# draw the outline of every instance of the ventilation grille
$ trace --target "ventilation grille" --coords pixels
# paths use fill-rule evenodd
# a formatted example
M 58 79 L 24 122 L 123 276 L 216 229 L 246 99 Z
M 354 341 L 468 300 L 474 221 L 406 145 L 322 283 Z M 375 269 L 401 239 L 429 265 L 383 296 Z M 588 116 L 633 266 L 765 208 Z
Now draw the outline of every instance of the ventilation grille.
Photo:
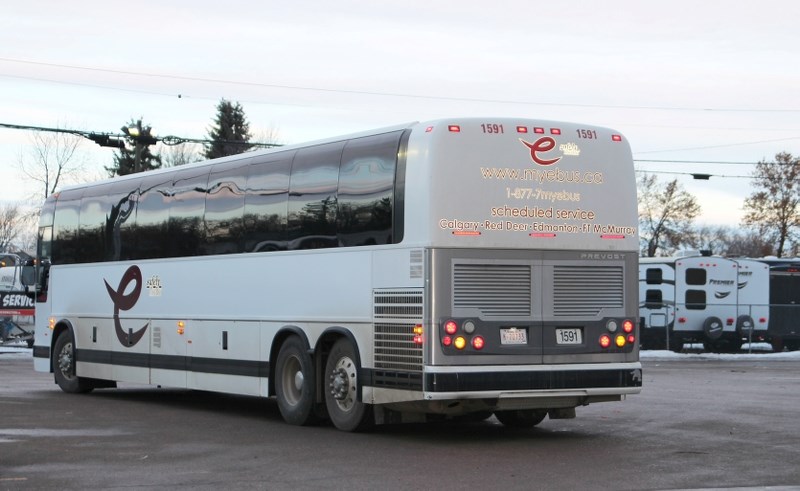
M 422 324 L 423 304 L 423 295 L 422 290 L 375 290 L 374 295 L 374 336 L 375 368 L 380 369 L 422 372 L 423 357 L 422 346 L 414 343 L 414 326 Z
M 600 266 L 596 267 L 576 266 L 555 266 L 553 272 L 553 312 L 555 316 L 597 316 L 603 308 L 623 307 L 623 268 L 619 266 Z
M 478 264 L 458 263 L 453 265 L 453 310 L 457 311 L 461 309 L 477 309 L 484 318 L 511 316 L 530 316 L 532 310 L 531 306 L 532 298 L 531 266 L 527 264 Z

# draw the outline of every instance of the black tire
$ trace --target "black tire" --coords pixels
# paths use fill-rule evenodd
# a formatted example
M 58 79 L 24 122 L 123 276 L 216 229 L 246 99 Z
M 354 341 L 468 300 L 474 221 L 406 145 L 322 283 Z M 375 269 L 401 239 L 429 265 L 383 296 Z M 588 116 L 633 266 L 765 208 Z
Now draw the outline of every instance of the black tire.
M 542 422 L 547 414 L 547 410 L 510 410 L 506 411 L 497 411 L 494 413 L 498 420 L 505 426 L 516 428 L 531 428 Z
M 277 357 L 275 371 L 275 389 L 278 408 L 284 420 L 288 423 L 294 425 L 310 425 L 316 423 L 318 419 L 314 411 L 315 405 L 315 390 L 316 384 L 313 360 L 303 342 L 296 335 L 286 339 L 282 345 Z
M 360 393 L 358 356 L 356 350 L 348 339 L 342 338 L 334 344 L 328 356 L 325 369 L 324 391 L 327 410 L 331 421 L 337 429 L 350 432 L 366 431 L 374 425 L 374 417 L 371 405 L 363 403 L 359 398 Z
M 724 329 L 724 325 L 721 319 L 713 316 L 706 319 L 703 324 L 703 330 L 707 339 L 711 341 L 717 341 L 722 337 Z
M 748 315 L 742 315 L 737 318 L 736 325 L 736 332 L 738 336 L 744 339 L 751 339 L 753 332 L 755 328 L 755 323 L 752 317 Z
M 70 330 L 64 330 L 58 336 L 54 344 L 52 363 L 55 381 L 64 392 L 71 393 L 88 393 L 94 389 L 94 385 L 90 379 L 79 377 L 75 374 L 75 346 L 73 334 Z

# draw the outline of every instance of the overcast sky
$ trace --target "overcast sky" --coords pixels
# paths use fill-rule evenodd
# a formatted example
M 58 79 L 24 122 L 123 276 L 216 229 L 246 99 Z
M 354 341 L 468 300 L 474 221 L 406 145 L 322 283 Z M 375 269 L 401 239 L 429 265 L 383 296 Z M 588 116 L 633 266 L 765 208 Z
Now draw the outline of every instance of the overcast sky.
M 5 3 L 0 21 L 0 123 L 76 129 L 115 133 L 132 118 L 142 117 L 158 136 L 205 138 L 221 98 L 241 102 L 255 135 L 278 131 L 281 143 L 295 143 L 418 120 L 462 116 L 508 116 L 580 122 L 616 128 L 628 137 L 639 169 L 682 173 L 699 172 L 716 175 L 707 182 L 678 174 L 660 174 L 662 181 L 678 177 L 703 205 L 702 223 L 734 225 L 740 221 L 742 202 L 752 189 L 746 177 L 751 173 L 754 165 L 680 162 L 756 162 L 784 151 L 800 156 L 800 1 L 585 1 L 495 0 L 491 2 L 408 0 L 402 2 L 201 0 L 164 2 L 142 0 L 132 3 L 89 1 L 30 1 Z M 34 190 L 17 172 L 17 161 L 31 152 L 29 132 L 0 128 L 0 200 L 19 200 Z M 101 178 L 114 150 L 86 141 L 81 150 L 91 174 Z

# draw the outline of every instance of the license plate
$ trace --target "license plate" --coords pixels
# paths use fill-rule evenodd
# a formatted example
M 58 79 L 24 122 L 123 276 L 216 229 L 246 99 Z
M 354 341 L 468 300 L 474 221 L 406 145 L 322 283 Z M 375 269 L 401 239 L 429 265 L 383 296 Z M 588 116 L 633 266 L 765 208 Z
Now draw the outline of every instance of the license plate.
M 500 330 L 501 345 L 523 345 L 527 344 L 527 332 L 525 329 L 513 328 L 504 328 Z
M 577 328 L 557 328 L 556 331 L 556 343 L 560 345 L 569 345 L 582 344 L 582 334 L 581 329 Z

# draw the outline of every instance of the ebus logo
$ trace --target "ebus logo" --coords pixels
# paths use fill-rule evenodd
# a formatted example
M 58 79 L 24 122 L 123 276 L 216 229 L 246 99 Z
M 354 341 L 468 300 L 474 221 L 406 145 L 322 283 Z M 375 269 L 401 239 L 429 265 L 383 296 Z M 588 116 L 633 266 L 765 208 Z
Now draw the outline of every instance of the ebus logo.
M 561 160 L 561 156 L 550 159 L 546 159 L 539 156 L 539 154 L 551 151 L 556 147 L 556 142 L 554 138 L 547 136 L 545 136 L 540 138 L 533 143 L 528 142 L 520 138 L 520 142 L 530 150 L 530 157 L 538 165 L 546 166 L 554 164 Z
M 129 329 L 127 333 L 123 329 L 119 317 L 120 310 L 128 311 L 135 306 L 141 293 L 142 287 L 142 274 L 138 266 L 133 265 L 126 270 L 120 281 L 119 287 L 115 290 L 104 280 L 105 286 L 114 305 L 114 316 L 115 330 L 120 343 L 124 346 L 131 347 L 138 343 L 143 336 L 149 324 L 145 324 L 143 327 L 136 331 Z M 124 293 L 131 283 L 135 283 L 132 291 L 128 294 Z

